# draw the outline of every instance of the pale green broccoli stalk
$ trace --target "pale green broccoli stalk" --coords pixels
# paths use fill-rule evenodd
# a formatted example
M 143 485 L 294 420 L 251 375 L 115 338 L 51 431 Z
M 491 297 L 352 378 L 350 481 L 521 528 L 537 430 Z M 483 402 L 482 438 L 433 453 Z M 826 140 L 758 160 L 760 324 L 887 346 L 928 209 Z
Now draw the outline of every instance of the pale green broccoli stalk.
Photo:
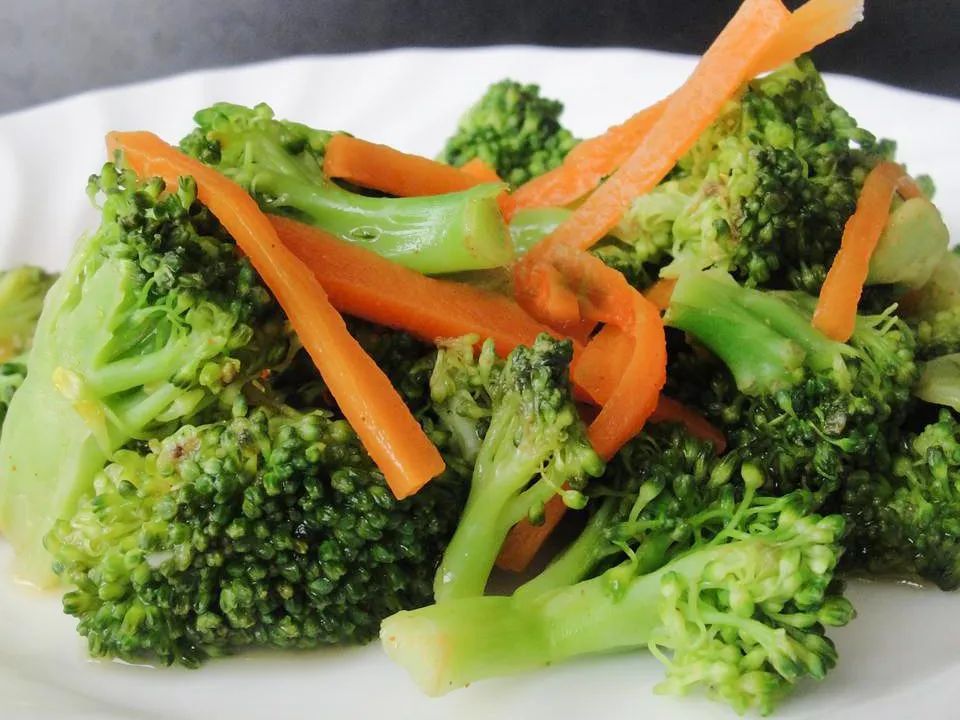
M 539 86 L 506 79 L 491 85 L 480 99 L 463 115 L 453 136 L 448 140 L 440 157 L 443 161 L 455 166 L 460 166 L 477 157 L 492 167 L 502 179 L 515 187 L 560 165 L 577 140 L 559 121 L 564 106 L 558 101 L 541 96 Z
M 63 580 L 73 587 L 64 597 L 64 611 L 77 618 L 92 655 L 195 666 L 205 658 L 252 646 L 307 648 L 333 643 L 360 643 L 375 638 L 382 617 L 430 602 L 434 571 L 462 507 L 465 483 L 444 474 L 408 500 L 397 501 L 347 423 L 319 410 L 301 414 L 282 407 L 276 410 L 256 409 L 209 425 L 180 427 L 172 436 L 150 442 L 148 452 L 122 450 L 98 476 L 74 512 L 58 521 L 45 540 Z
M 498 361 L 489 340 L 475 359 L 472 346 L 477 338 L 464 338 L 440 350 L 431 383 L 432 394 L 438 421 L 452 436 L 452 444 L 463 458 L 475 462 L 469 496 L 460 523 L 437 572 L 434 592 L 438 602 L 482 594 L 502 545 L 510 529 L 522 519 L 540 520 L 545 502 L 558 492 L 571 507 L 581 507 L 585 501 L 581 491 L 587 478 L 601 474 L 603 463 L 590 444 L 572 397 L 567 373 L 573 350 L 569 341 L 561 342 L 543 334 L 531 347 L 518 346 L 505 361 Z
M 897 205 L 892 212 L 870 260 L 868 284 L 899 284 L 909 288 L 918 288 L 927 283 L 948 252 L 949 232 L 937 208 L 927 198 L 912 198 Z
M 48 295 L 31 350 L 26 379 L 12 399 L 0 439 L 0 527 L 17 552 L 18 572 L 41 585 L 53 581 L 50 558 L 41 541 L 56 519 L 71 514 L 79 497 L 91 489 L 93 479 L 114 452 L 133 441 L 149 439 L 222 406 L 242 400 L 235 388 L 284 361 L 290 344 L 286 318 L 251 266 L 213 216 L 196 201 L 196 185 L 187 177 L 168 193 L 159 179 L 139 181 L 132 173 L 108 164 L 91 181 L 91 193 L 103 203 L 100 229 L 79 241 L 65 270 Z
M 652 571 L 643 557 L 645 542 L 635 552 L 625 545 L 618 564 L 584 580 L 539 592 L 523 592 L 511 597 L 478 597 L 458 599 L 388 617 L 381 627 L 381 640 L 389 656 L 407 670 L 424 692 L 436 696 L 482 679 L 528 671 L 582 655 L 647 648 L 664 663 L 668 674 L 658 691 L 682 695 L 700 686 L 741 712 L 753 706 L 766 713 L 804 677 L 822 679 L 838 659 L 834 644 L 824 636 L 824 627 L 845 625 L 854 615 L 850 604 L 834 589 L 833 576 L 840 553 L 844 522 L 840 516 L 821 517 L 811 513 L 812 498 L 801 491 L 777 499 L 754 494 L 762 481 L 756 470 L 746 474 L 741 500 L 720 492 L 721 501 L 698 506 L 704 520 L 688 549 Z M 624 502 L 643 505 L 650 500 L 646 482 L 623 488 Z M 618 519 L 605 527 L 616 537 L 619 514 L 611 511 L 604 516 Z
M 0 273 L 0 362 L 6 362 L 24 354 L 30 349 L 37 322 L 41 312 L 45 296 L 56 279 L 56 275 L 48 273 L 38 267 L 23 266 Z
M 317 227 L 420 272 L 432 274 L 492 268 L 508 264 L 513 256 L 509 235 L 496 201 L 504 186 L 498 183 L 483 184 L 462 192 L 427 197 L 405 198 L 372 197 L 349 191 L 326 177 L 323 171 L 324 152 L 332 133 L 313 129 L 302 124 L 274 119 L 272 110 L 263 104 L 250 108 L 220 102 L 195 114 L 197 129 L 181 141 L 181 149 L 222 172 L 246 188 L 267 212 L 285 215 Z

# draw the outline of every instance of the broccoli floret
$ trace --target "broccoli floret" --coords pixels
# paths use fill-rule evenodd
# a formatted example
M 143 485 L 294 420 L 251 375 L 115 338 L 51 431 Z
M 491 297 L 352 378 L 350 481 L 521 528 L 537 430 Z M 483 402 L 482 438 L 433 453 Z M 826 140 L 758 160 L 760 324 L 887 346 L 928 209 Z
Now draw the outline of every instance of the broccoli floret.
M 882 575 L 903 575 L 918 576 L 932 581 L 945 590 L 960 588 L 960 491 L 956 482 L 960 474 L 960 422 L 950 410 L 942 410 L 938 419 L 918 433 L 905 436 L 889 467 L 855 472 L 847 479 L 843 497 L 843 512 L 849 519 L 853 531 L 847 543 L 850 551 L 846 559 L 852 567 Z
M 0 364 L 0 429 L 2 427 L 13 397 L 22 385 L 26 377 L 27 368 L 26 357 L 21 357 Z
M 564 107 L 561 102 L 541 96 L 539 86 L 506 79 L 489 86 L 485 93 L 460 119 L 456 132 L 447 142 L 441 156 L 442 161 L 458 167 L 478 157 L 496 170 L 498 175 L 513 186 L 517 186 L 560 165 L 570 150 L 577 144 L 577 140 L 559 121 Z
M 546 570 L 554 575 L 538 589 L 536 579 L 513 596 L 463 598 L 397 614 L 383 621 L 380 637 L 388 654 L 408 671 L 426 693 L 439 695 L 477 680 L 541 667 L 580 655 L 647 648 L 666 665 L 667 677 L 658 690 L 682 695 L 699 686 L 742 711 L 754 706 L 766 713 L 803 677 L 822 679 L 838 658 L 833 643 L 824 635 L 825 627 L 845 625 L 854 613 L 833 582 L 844 525 L 843 517 L 812 515 L 813 498 L 802 490 L 777 499 L 755 495 L 763 481 L 756 469 L 743 466 L 743 483 L 732 483 L 723 460 L 713 460 L 694 441 L 691 458 L 667 457 L 661 465 L 639 440 L 626 452 L 643 461 L 643 468 L 630 469 L 631 458 L 600 482 L 605 489 L 581 539 L 573 541 L 571 571 Z M 669 554 L 674 538 L 685 549 Z M 671 474 L 677 469 L 692 471 L 675 478 Z
M 153 441 L 145 454 L 122 449 L 95 480 L 93 490 L 70 516 L 57 522 L 46 540 L 62 579 L 74 588 L 64 596 L 64 610 L 79 619 L 78 632 L 87 638 L 91 654 L 134 660 L 151 659 L 194 666 L 204 659 L 253 645 L 300 649 L 330 643 L 360 643 L 375 638 L 381 618 L 397 611 L 422 606 L 431 599 L 433 574 L 462 506 L 464 485 L 441 476 L 408 500 L 397 501 L 347 423 L 322 411 L 261 410 L 201 427 L 185 426 L 166 439 Z
M 346 190 L 325 176 L 323 166 L 325 147 L 332 134 L 293 122 L 274 119 L 272 110 L 263 104 L 250 108 L 220 102 L 195 114 L 197 128 L 181 141 L 181 149 L 232 178 L 248 190 L 267 212 L 288 216 L 327 231 L 348 242 L 359 244 L 400 264 L 425 273 L 441 273 L 501 267 L 513 259 L 510 238 L 496 201 L 503 187 L 496 183 L 480 185 L 463 192 L 416 198 L 371 197 Z
M 38 267 L 23 266 L 0 273 L 0 362 L 6 362 L 24 354 L 30 349 L 37 322 L 41 312 L 45 296 L 56 279 L 56 275 L 48 273 Z
M 167 434 L 178 425 L 197 420 L 219 407 L 243 400 L 235 391 L 243 382 L 284 361 L 290 344 L 285 316 L 236 245 L 206 208 L 197 202 L 195 183 L 187 177 L 168 193 L 160 179 L 138 181 L 133 173 L 108 164 L 91 181 L 90 191 L 103 204 L 100 229 L 80 240 L 66 269 L 48 295 L 31 350 L 27 376 L 10 405 L 0 443 L 0 526 L 17 553 L 20 573 L 37 583 L 51 582 L 50 559 L 41 542 L 56 518 L 68 516 L 110 456 L 129 443 Z
M 960 353 L 960 256 L 954 251 L 943 255 L 928 281 L 920 288 L 908 294 L 903 300 L 903 314 L 907 321 L 916 330 L 918 358 L 929 359 L 948 354 Z
M 573 401 L 567 372 L 573 351 L 570 343 L 541 335 L 532 347 L 518 346 L 503 362 L 496 358 L 491 340 L 485 343 L 476 358 L 472 347 L 477 338 L 465 337 L 440 348 L 431 382 L 431 391 L 438 423 L 452 438 L 447 442 L 474 467 L 467 503 L 456 532 L 445 553 L 436 577 L 435 594 L 438 602 L 482 594 L 501 547 L 511 527 L 524 518 L 541 520 L 545 502 L 558 492 L 569 506 L 582 507 L 584 481 L 603 472 L 603 463 L 592 448 Z
M 839 246 L 845 221 L 853 213 L 864 178 L 876 163 L 893 155 L 893 143 L 877 140 L 828 97 L 820 75 L 808 58 L 803 57 L 777 71 L 750 83 L 680 161 L 664 183 L 634 202 L 615 234 L 631 241 L 641 261 L 671 261 L 662 273 L 673 277 L 691 269 L 720 267 L 748 286 L 800 289 L 816 293 Z
M 810 325 L 815 299 L 800 293 L 775 293 L 742 287 L 725 275 L 712 271 L 686 274 L 677 284 L 664 322 L 691 335 L 720 360 L 689 352 L 676 354 L 668 376 L 672 392 L 699 409 L 726 433 L 731 454 L 742 453 L 760 465 L 773 490 L 783 492 L 800 486 L 817 492 L 822 501 L 838 490 L 845 473 L 855 466 L 889 456 L 890 431 L 903 421 L 917 374 L 912 331 L 892 313 L 859 317 L 851 340 L 847 344 L 831 341 Z

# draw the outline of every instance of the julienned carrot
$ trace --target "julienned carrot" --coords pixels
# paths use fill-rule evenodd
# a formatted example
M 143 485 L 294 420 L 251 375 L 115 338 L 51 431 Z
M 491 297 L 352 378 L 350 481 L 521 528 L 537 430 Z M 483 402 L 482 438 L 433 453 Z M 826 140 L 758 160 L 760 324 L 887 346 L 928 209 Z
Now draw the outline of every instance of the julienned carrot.
M 585 394 L 588 401 L 601 406 L 613 395 L 624 371 L 631 359 L 633 353 L 634 339 L 627 331 L 614 325 L 606 325 L 597 334 L 593 336 L 581 352 L 577 354 L 571 366 L 570 374 L 571 382 L 581 393 Z
M 402 498 L 413 494 L 444 469 L 444 462 L 385 375 L 349 333 L 339 313 L 334 309 L 313 273 L 281 243 L 273 226 L 245 190 L 231 180 L 178 151 L 150 132 L 109 133 L 107 140 L 109 153 L 122 150 L 124 161 L 142 177 L 159 176 L 174 188 L 181 176 L 192 176 L 196 182 L 199 198 L 226 228 L 276 297 L 340 407 L 396 496 Z
M 676 278 L 661 278 L 644 291 L 644 296 L 657 307 L 662 310 L 668 309 L 672 295 L 673 290 L 676 284 Z
M 555 244 L 565 244 L 583 249 L 589 248 L 613 227 L 633 200 L 656 186 L 718 116 L 725 104 L 751 75 L 752 71 L 782 30 L 790 14 L 779 0 L 746 0 L 704 55 L 694 72 L 670 98 L 661 116 L 630 156 L 610 178 L 601 186 L 560 226 L 529 253 L 518 265 L 535 260 L 539 248 Z
M 270 220 L 280 239 L 313 273 L 335 307 L 342 312 L 384 325 L 404 330 L 426 341 L 472 334 L 494 339 L 498 354 L 504 356 L 520 344 L 531 345 L 539 334 L 551 331 L 525 313 L 511 298 L 462 283 L 431 278 L 392 262 L 366 249 L 340 240 L 318 229 L 286 218 L 270 216 Z
M 515 525 L 507 535 L 496 562 L 498 568 L 514 572 L 523 572 L 528 567 L 547 538 L 554 530 L 566 513 L 567 507 L 559 495 L 555 495 L 544 506 L 543 522 L 536 525 L 525 519 Z
M 920 189 L 899 164 L 883 161 L 868 174 L 858 199 L 856 209 L 845 225 L 840 246 L 821 289 L 812 322 L 815 327 L 835 341 L 846 342 L 853 333 L 859 301 L 868 275 L 870 260 L 888 219 L 893 195 L 899 191 L 904 198 L 922 197 Z
M 485 183 L 494 182 L 503 182 L 494 168 L 479 158 L 473 158 L 459 168 L 459 170 L 475 179 Z
M 863 19 L 864 0 L 809 0 L 792 13 L 778 37 L 776 43 L 770 46 L 758 60 L 752 74 L 757 75 L 774 69 L 792 60 L 851 28 Z
M 342 134 L 332 136 L 325 150 L 324 171 L 329 177 L 344 179 L 362 187 L 373 189 L 401 197 L 428 196 L 463 191 L 485 182 L 459 169 L 421 156 L 405 153 L 384 145 L 374 143 Z
M 613 173 L 630 155 L 661 116 L 666 106 L 666 101 L 661 101 L 639 112 L 620 125 L 614 126 L 601 135 L 585 141 L 574 147 L 560 166 L 527 182 L 512 193 L 514 211 L 527 208 L 567 206 L 593 190 L 603 178 Z

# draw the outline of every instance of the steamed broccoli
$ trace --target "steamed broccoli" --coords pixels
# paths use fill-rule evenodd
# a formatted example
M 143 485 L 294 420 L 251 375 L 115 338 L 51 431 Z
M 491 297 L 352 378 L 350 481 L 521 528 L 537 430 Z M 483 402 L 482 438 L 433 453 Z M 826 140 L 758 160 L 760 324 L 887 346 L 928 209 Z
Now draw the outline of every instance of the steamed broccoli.
M 615 461 L 588 508 L 593 514 L 582 534 L 545 574 L 509 597 L 468 597 L 398 614 L 384 620 L 380 636 L 387 653 L 409 672 L 427 694 L 441 694 L 478 680 L 543 667 L 578 655 L 647 648 L 666 665 L 667 677 L 658 690 L 682 695 L 699 686 L 742 711 L 754 706 L 766 713 L 803 677 L 822 679 L 838 657 L 823 629 L 846 624 L 854 614 L 851 606 L 837 591 L 832 576 L 841 553 L 842 517 L 812 515 L 813 497 L 801 490 L 777 499 L 755 494 L 764 481 L 755 467 L 743 466 L 742 482 L 735 481 L 724 461 L 713 459 L 708 446 L 689 439 L 679 447 L 669 444 L 677 438 L 668 432 L 663 440 L 635 439 L 619 467 Z M 657 449 L 669 450 L 669 456 L 658 456 Z
M 903 300 L 903 313 L 907 321 L 916 331 L 918 355 L 921 359 L 929 359 L 942 355 L 960 352 L 960 257 L 955 249 L 943 256 L 929 279 L 923 286 L 908 294 Z
M 513 80 L 506 79 L 491 85 L 484 94 L 463 116 L 454 135 L 447 140 L 441 159 L 451 165 L 460 166 L 473 159 L 479 158 L 495 169 L 500 177 L 515 187 L 558 166 L 577 142 L 573 135 L 560 124 L 563 103 L 541 96 L 539 86 L 532 84 L 525 85 Z
M 2 428 L 7 413 L 13 398 L 25 380 L 27 370 L 26 357 L 0 363 L 0 428 Z
M 486 183 L 463 192 L 420 198 L 371 197 L 350 192 L 324 176 L 323 169 L 324 151 L 332 133 L 274 118 L 272 110 L 264 104 L 249 108 L 220 102 L 194 115 L 198 128 L 181 141 L 183 151 L 216 168 L 246 188 L 268 212 L 285 215 L 316 226 L 350 242 L 357 243 L 400 264 L 430 274 L 499 267 L 513 259 L 509 236 L 496 202 L 503 185 Z
M 100 229 L 80 240 L 67 267 L 48 295 L 30 354 L 27 377 L 11 402 L 0 444 L 0 527 L 17 552 L 20 573 L 37 583 L 51 582 L 50 560 L 41 540 L 56 519 L 69 514 L 112 454 L 129 443 L 160 436 L 233 402 L 238 385 L 285 361 L 289 343 L 286 318 L 239 249 L 207 209 L 197 202 L 195 184 L 187 177 L 168 193 L 160 179 L 138 181 L 131 172 L 107 163 L 99 176 L 91 177 L 90 192 L 103 203 Z
M 876 163 L 891 156 L 893 143 L 877 140 L 828 97 L 820 75 L 808 58 L 803 57 L 777 71 L 748 84 L 739 98 L 732 101 L 659 187 L 634 201 L 614 234 L 630 241 L 640 261 L 668 263 L 662 273 L 674 277 L 687 270 L 717 267 L 730 272 L 737 280 L 749 286 L 817 291 L 837 250 L 845 221 L 853 212 L 865 176 Z
M 30 349 L 37 322 L 41 312 L 45 296 L 57 277 L 37 267 L 22 266 L 0 273 L 0 362 L 6 362 L 24 354 Z
M 888 455 L 891 431 L 903 420 L 910 400 L 910 390 L 917 376 L 912 332 L 893 313 L 859 317 L 852 339 L 846 344 L 831 341 L 810 325 L 814 299 L 801 293 L 774 293 L 741 287 L 724 274 L 712 271 L 686 274 L 677 283 L 664 322 L 686 332 L 717 356 L 720 362 L 689 351 L 677 353 L 668 379 L 677 395 L 699 408 L 727 434 L 730 453 L 744 453 L 758 463 L 773 487 L 783 492 L 799 486 L 815 491 L 822 501 L 839 489 L 844 474 L 854 466 Z
M 960 588 L 960 488 L 957 483 L 960 472 L 960 421 L 950 410 L 942 410 L 938 419 L 916 434 L 906 434 L 889 467 L 854 472 L 846 480 L 843 498 L 843 512 L 849 519 L 853 531 L 847 543 L 850 551 L 846 558 L 853 567 L 884 575 L 918 575 L 934 582 L 944 590 Z
M 488 340 L 475 358 L 472 337 L 463 338 L 439 349 L 430 389 L 439 426 L 449 434 L 446 443 L 474 467 L 468 500 L 455 534 L 446 551 L 436 577 L 435 592 L 438 603 L 483 593 L 498 553 L 511 527 L 524 518 L 540 519 L 545 502 L 558 492 L 571 507 L 583 506 L 581 490 L 586 479 L 601 473 L 604 465 L 591 446 L 572 399 L 567 370 L 572 356 L 572 345 L 543 335 L 530 347 L 518 346 L 505 361 L 498 361 Z
M 348 424 L 323 412 L 255 409 L 238 417 L 199 427 L 184 426 L 165 439 L 151 441 L 148 453 L 121 450 L 99 475 L 75 511 L 56 523 L 46 542 L 64 582 L 76 587 L 64 596 L 64 610 L 77 618 L 92 655 L 195 665 L 204 659 L 247 646 L 312 647 L 320 644 L 365 642 L 375 637 L 381 618 L 402 609 L 418 607 L 430 601 L 433 575 L 462 505 L 462 484 L 441 476 L 408 500 L 396 501 Z

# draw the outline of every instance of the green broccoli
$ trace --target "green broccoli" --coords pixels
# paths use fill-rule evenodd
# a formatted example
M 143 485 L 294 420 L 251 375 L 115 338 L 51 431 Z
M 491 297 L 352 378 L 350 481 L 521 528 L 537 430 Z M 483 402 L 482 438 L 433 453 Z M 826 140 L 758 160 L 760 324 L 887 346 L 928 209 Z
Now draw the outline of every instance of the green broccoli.
M 906 413 L 917 372 L 912 331 L 892 313 L 858 318 L 854 335 L 847 344 L 831 341 L 810 325 L 815 299 L 800 293 L 773 293 L 742 287 L 721 272 L 711 271 L 683 275 L 677 284 L 664 322 L 691 335 L 720 360 L 687 351 L 676 352 L 668 376 L 672 392 L 702 411 L 726 433 L 731 454 L 743 453 L 760 465 L 772 488 L 782 492 L 799 486 L 815 491 L 822 501 L 838 490 L 846 472 L 858 465 L 888 455 L 891 429 L 898 427 Z
M 453 166 L 460 166 L 473 159 L 479 158 L 496 170 L 499 176 L 513 186 L 517 186 L 558 166 L 577 142 L 573 135 L 559 123 L 563 108 L 562 102 L 541 97 L 539 86 L 506 79 L 491 85 L 480 99 L 463 115 L 453 136 L 448 139 L 440 158 Z
M 845 625 L 854 615 L 852 607 L 838 592 L 832 577 L 842 550 L 843 517 L 812 515 L 813 497 L 802 490 L 776 499 L 755 494 L 764 481 L 755 467 L 743 465 L 742 482 L 734 482 L 728 466 L 704 445 L 691 440 L 662 459 L 652 450 L 668 447 L 656 440 L 646 449 L 642 438 L 629 445 L 622 464 L 614 462 L 603 479 L 584 533 L 545 573 L 509 597 L 467 597 L 397 614 L 384 620 L 380 636 L 387 653 L 430 695 L 441 694 L 481 679 L 529 670 L 587 654 L 647 648 L 666 665 L 667 676 L 658 691 L 681 695 L 700 686 L 741 712 L 754 706 L 766 714 L 802 677 L 822 678 L 837 661 L 835 646 L 824 634 L 825 627 Z M 668 432 L 666 442 L 677 439 Z
M 195 183 L 187 177 L 168 193 L 160 179 L 138 181 L 132 172 L 108 164 L 90 182 L 90 192 L 103 203 L 100 229 L 80 240 L 67 267 L 49 293 L 35 335 L 26 378 L 9 407 L 0 444 L 0 527 L 17 552 L 20 573 L 41 585 L 53 580 L 42 539 L 57 518 L 70 515 L 79 497 L 91 489 L 94 478 L 114 452 L 128 444 L 167 434 L 178 425 L 198 420 L 235 400 L 240 384 L 285 361 L 290 343 L 286 318 L 239 249 L 207 209 L 197 202 Z
M 614 234 L 631 242 L 639 261 L 666 264 L 662 274 L 675 277 L 687 271 L 718 266 L 748 286 L 801 289 L 813 293 L 817 292 L 837 250 L 845 222 L 853 212 L 864 178 L 876 163 L 893 155 L 893 143 L 877 140 L 828 97 L 821 76 L 806 56 L 747 85 L 740 97 L 732 101 L 659 187 L 634 201 Z
M 31 266 L 23 266 L 0 273 L 0 362 L 5 362 L 21 356 L 30 349 L 37 322 L 41 312 L 45 296 L 56 279 L 56 275 L 50 274 L 39 268 Z
M 944 254 L 928 281 L 923 286 L 907 295 L 903 302 L 903 314 L 908 323 L 915 329 L 917 340 L 917 354 L 922 360 L 960 352 L 960 256 L 955 251 Z
M 500 549 L 511 527 L 524 518 L 541 519 L 545 502 L 558 492 L 569 506 L 582 507 L 584 481 L 603 472 L 603 462 L 592 449 L 572 398 L 567 371 L 572 355 L 572 345 L 543 335 L 530 347 L 519 346 L 502 362 L 495 357 L 492 342 L 487 341 L 475 358 L 472 337 L 463 338 L 440 349 L 431 381 L 431 392 L 438 426 L 449 435 L 444 443 L 474 467 L 469 496 L 457 530 L 446 551 L 436 577 L 435 594 L 438 602 L 482 594 Z
M 876 469 L 853 472 L 846 480 L 843 496 L 843 512 L 849 519 L 852 532 L 847 544 L 850 550 L 845 559 L 852 567 L 885 576 L 896 575 L 918 576 L 932 581 L 945 590 L 960 588 L 960 490 L 956 481 L 960 474 L 960 422 L 953 412 L 943 409 L 937 419 L 916 434 L 906 434 L 890 465 Z
M 0 427 L 1 429 L 13 398 L 25 380 L 27 370 L 26 357 L 23 357 L 0 363 Z
M 512 260 L 511 242 L 496 200 L 503 186 L 495 183 L 480 185 L 463 192 L 420 198 L 371 197 L 348 191 L 323 175 L 324 151 L 332 133 L 316 130 L 295 122 L 276 120 L 270 107 L 260 104 L 253 109 L 220 102 L 194 115 L 198 128 L 181 141 L 181 149 L 232 178 L 247 189 L 267 212 L 285 215 L 316 226 L 350 242 L 357 243 L 400 264 L 425 273 L 442 273 L 500 267 Z
M 75 587 L 64 596 L 64 610 L 79 619 L 78 632 L 87 638 L 91 654 L 139 661 L 144 659 L 195 666 L 205 658 L 253 645 L 300 649 L 324 644 L 365 642 L 376 636 L 381 618 L 400 610 L 422 606 L 431 599 L 433 574 L 462 506 L 464 483 L 439 477 L 410 499 L 397 501 L 347 423 L 321 411 L 305 412 L 259 409 L 202 427 L 183 426 L 166 439 L 150 441 L 149 452 L 119 451 L 72 514 L 58 521 L 45 541 L 63 581 Z

